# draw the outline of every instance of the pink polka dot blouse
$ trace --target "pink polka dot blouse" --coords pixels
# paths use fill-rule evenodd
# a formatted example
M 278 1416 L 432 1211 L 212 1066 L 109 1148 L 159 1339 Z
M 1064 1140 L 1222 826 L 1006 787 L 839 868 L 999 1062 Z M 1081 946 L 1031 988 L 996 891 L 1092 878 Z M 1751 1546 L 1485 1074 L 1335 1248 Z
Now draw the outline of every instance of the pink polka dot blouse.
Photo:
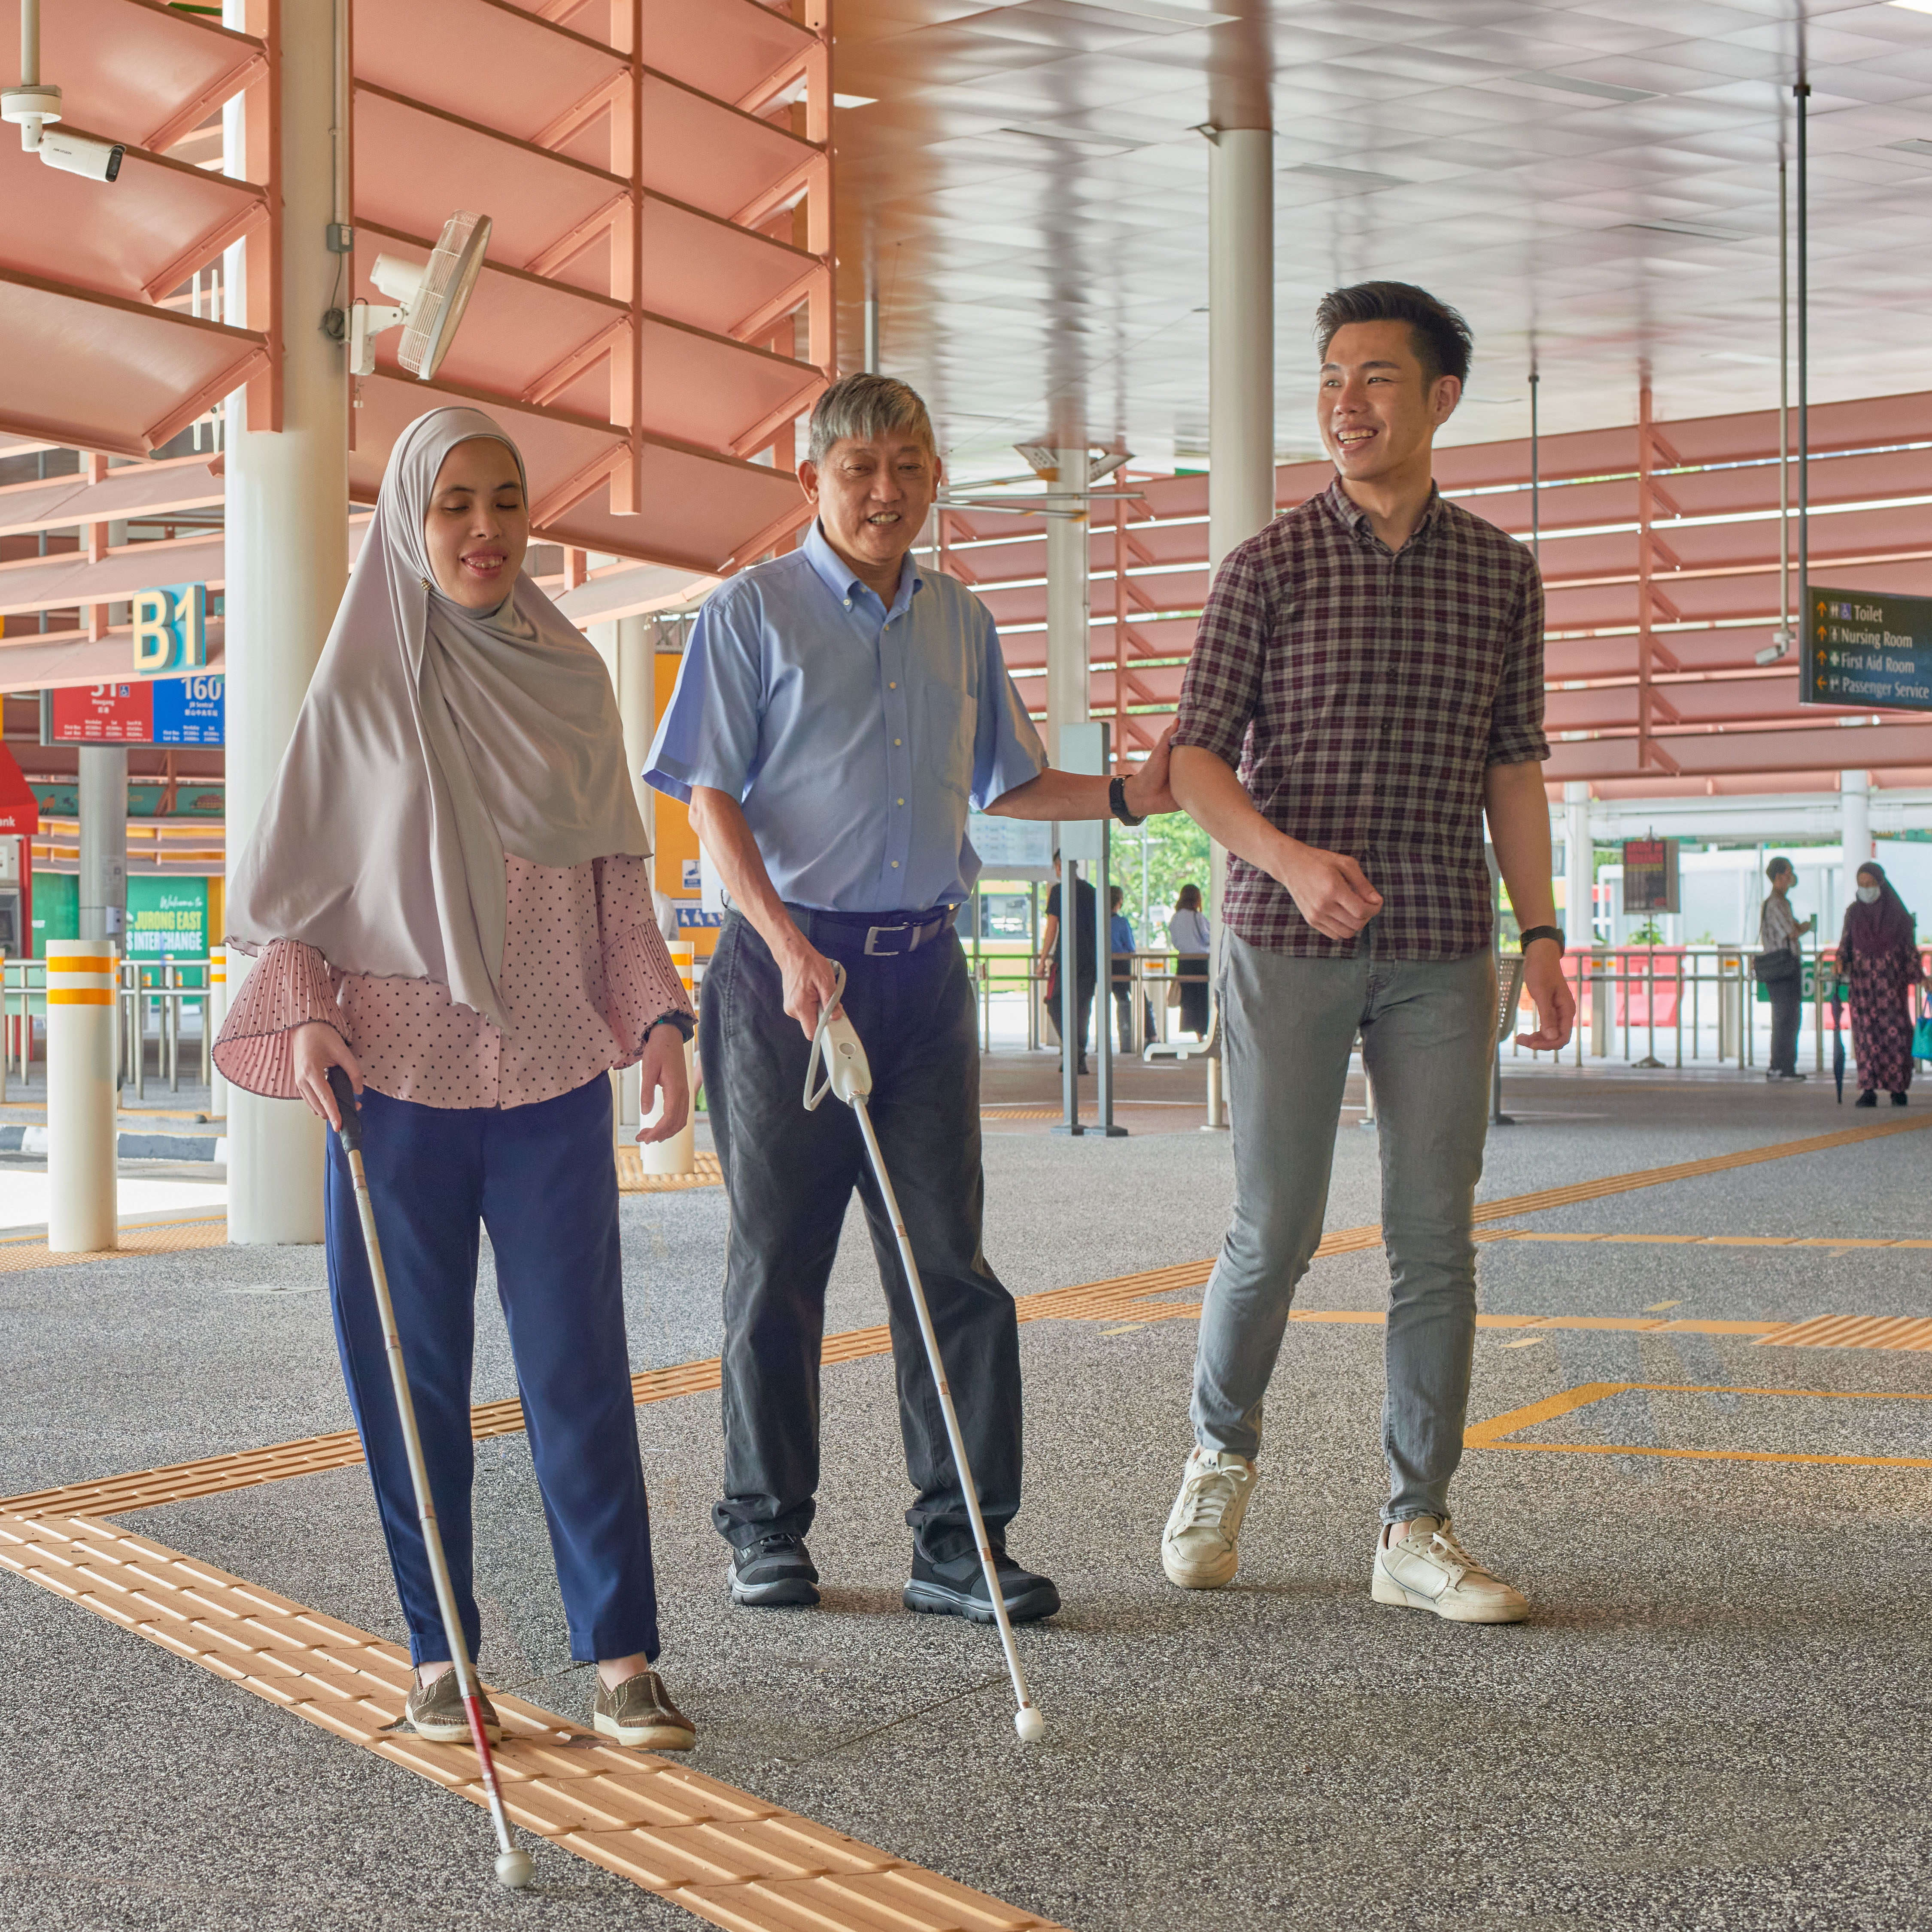
M 284 939 L 266 946 L 236 992 L 212 1055 L 224 1078 L 247 1090 L 274 1097 L 296 1098 L 290 1030 L 313 1020 L 333 1025 L 358 1057 L 367 1084 L 388 1096 L 443 1108 L 518 1107 L 573 1091 L 600 1072 L 636 1062 L 652 1026 L 668 1017 L 691 1022 L 693 1011 L 656 921 L 649 859 L 620 854 L 565 868 L 506 856 L 506 936 L 499 988 L 509 1024 L 502 1030 L 434 981 L 340 974 L 312 946 Z

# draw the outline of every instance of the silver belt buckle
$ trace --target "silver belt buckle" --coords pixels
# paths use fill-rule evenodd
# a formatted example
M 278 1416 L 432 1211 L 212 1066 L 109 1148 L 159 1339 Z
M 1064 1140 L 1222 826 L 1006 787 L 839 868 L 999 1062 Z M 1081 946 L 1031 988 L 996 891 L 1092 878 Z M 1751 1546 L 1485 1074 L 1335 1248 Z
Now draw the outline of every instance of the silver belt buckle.
M 863 950 L 867 956 L 897 956 L 911 948 L 880 949 L 874 942 L 881 933 L 902 933 L 908 930 L 911 922 L 906 922 L 891 926 L 879 926 L 868 928 Z

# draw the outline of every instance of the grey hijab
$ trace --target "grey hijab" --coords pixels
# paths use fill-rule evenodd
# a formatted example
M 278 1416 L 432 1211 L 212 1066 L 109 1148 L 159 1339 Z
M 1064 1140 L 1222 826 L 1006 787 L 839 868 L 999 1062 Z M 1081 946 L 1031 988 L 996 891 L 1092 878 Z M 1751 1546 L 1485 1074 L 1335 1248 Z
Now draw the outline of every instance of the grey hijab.
M 227 903 L 228 943 L 248 954 L 283 938 L 314 946 L 339 972 L 432 980 L 501 1027 L 506 1018 L 498 990 L 506 931 L 506 853 L 556 868 L 614 854 L 648 855 L 650 848 L 625 767 L 621 723 L 607 670 L 593 648 L 525 574 L 496 611 L 465 610 L 434 589 L 423 530 L 436 478 L 452 448 L 477 436 L 515 446 L 491 417 L 470 407 L 442 407 L 418 418 L 393 448 L 374 517 L 276 778 L 237 867 Z

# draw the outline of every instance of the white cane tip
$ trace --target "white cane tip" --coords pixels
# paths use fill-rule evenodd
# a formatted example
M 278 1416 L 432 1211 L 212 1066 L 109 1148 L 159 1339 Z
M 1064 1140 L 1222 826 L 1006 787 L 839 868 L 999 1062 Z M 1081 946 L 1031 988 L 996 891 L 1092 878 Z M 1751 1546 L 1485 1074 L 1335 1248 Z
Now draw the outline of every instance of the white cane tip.
M 529 1856 L 521 1850 L 513 1850 L 501 1852 L 495 1861 L 495 1875 L 500 1884 L 507 1889 L 520 1889 L 529 1886 L 533 1877 L 533 1866 Z
M 1014 1720 L 1016 1730 L 1020 1739 L 1025 1743 L 1037 1742 L 1044 1736 L 1046 1727 L 1043 1718 L 1039 1710 L 1027 1705 L 1016 1711 Z

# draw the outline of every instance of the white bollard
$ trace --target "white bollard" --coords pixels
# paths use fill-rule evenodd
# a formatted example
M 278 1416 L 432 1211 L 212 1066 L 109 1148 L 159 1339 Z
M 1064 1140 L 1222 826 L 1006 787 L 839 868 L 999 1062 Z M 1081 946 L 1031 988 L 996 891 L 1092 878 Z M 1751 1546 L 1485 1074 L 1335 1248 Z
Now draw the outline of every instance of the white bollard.
M 118 963 L 112 944 L 104 941 L 53 940 L 46 945 L 49 1212 L 48 1246 L 54 1252 L 102 1252 L 117 1246 L 116 1090 L 115 1059 L 115 992 Z
M 694 1123 L 688 1114 L 684 1127 L 666 1142 L 637 1147 L 644 1172 L 646 1175 L 667 1176 L 688 1175 L 695 1172 Z M 694 945 L 690 941 L 671 941 L 668 948 L 688 996 L 692 992 L 694 978 Z M 688 1083 L 692 1077 L 694 1060 L 692 1044 L 686 1042 L 685 1050 Z M 642 1124 L 647 1126 L 654 1124 L 662 1112 L 662 1101 L 658 1100 Z
M 218 1038 L 226 1016 L 227 952 L 224 947 L 212 947 L 210 951 L 208 974 L 210 990 L 204 1006 L 203 1024 L 211 1043 Z M 214 1119 L 225 1118 L 227 1104 L 227 1083 L 214 1065 L 210 1052 L 210 1115 Z

